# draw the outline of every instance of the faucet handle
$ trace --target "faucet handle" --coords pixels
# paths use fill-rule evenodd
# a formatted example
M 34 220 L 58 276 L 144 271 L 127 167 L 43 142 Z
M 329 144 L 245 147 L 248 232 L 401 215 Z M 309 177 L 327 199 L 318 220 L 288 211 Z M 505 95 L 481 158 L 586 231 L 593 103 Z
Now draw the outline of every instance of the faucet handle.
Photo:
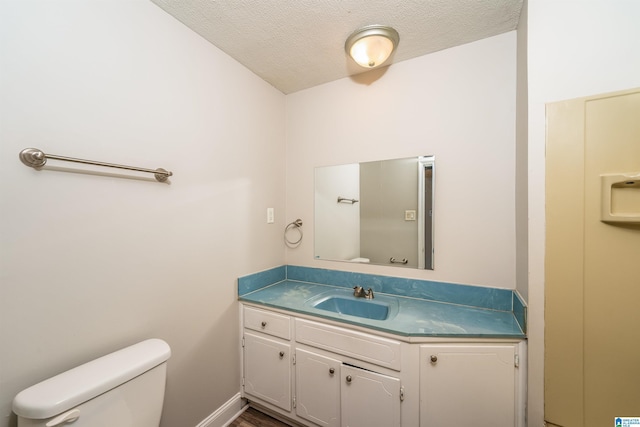
M 374 293 L 372 289 L 373 288 L 368 288 L 368 289 L 365 294 L 366 298 L 373 299 L 374 297 Z
M 353 295 L 357 297 L 361 296 L 364 294 L 364 290 L 362 286 L 357 286 L 357 285 L 353 287 L 354 291 Z

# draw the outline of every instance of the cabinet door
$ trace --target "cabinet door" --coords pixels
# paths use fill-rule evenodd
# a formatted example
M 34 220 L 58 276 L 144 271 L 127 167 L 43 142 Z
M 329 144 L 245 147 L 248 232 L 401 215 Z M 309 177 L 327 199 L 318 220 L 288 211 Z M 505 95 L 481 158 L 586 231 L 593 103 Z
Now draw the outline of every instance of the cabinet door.
M 290 344 L 245 332 L 244 337 L 244 388 L 245 394 L 253 396 L 287 411 L 291 411 L 291 365 Z
M 515 345 L 423 345 L 420 351 L 421 362 L 420 367 L 420 427 L 458 427 L 467 425 L 477 427 L 512 427 L 516 425 L 515 414 Z
M 297 415 L 322 426 L 340 427 L 340 374 L 341 362 L 337 360 L 300 349 L 296 349 L 296 411 Z
M 343 365 L 341 372 L 341 415 L 343 427 L 400 427 L 400 379 L 351 366 Z

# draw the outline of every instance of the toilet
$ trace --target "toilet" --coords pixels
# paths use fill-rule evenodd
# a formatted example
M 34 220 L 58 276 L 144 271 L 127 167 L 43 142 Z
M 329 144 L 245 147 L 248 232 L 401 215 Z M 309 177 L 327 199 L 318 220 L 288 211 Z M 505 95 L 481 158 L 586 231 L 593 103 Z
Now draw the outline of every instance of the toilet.
M 149 339 L 96 359 L 46 380 L 24 390 L 15 397 L 13 403 L 13 410 L 18 416 L 18 427 L 62 427 L 67 425 L 75 427 L 159 427 L 164 397 L 166 374 L 166 364 L 171 354 L 170 346 L 164 341 L 159 339 Z

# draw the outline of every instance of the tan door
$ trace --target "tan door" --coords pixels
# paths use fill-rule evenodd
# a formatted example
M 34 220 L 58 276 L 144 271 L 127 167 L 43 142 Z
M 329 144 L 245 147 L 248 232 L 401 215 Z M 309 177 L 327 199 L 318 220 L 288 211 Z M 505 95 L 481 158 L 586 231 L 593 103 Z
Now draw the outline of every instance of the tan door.
M 546 201 L 545 330 L 545 419 L 555 425 L 567 427 L 601 427 L 614 426 L 614 417 L 640 417 L 640 224 L 640 197 L 640 183 L 631 178 L 611 188 L 611 198 L 602 198 L 601 175 L 614 174 L 631 177 L 640 174 L 640 89 L 556 103 L 547 106 Z M 627 222 L 604 223 L 600 220 L 603 203 L 606 211 Z

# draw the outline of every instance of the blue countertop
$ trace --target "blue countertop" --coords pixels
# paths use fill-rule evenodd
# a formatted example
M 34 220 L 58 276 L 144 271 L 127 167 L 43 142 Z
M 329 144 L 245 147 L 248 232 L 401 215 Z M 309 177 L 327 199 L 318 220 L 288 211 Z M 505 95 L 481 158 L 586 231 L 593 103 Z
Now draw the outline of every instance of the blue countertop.
M 524 339 L 525 335 L 512 312 L 488 309 L 402 296 L 376 293 L 377 300 L 397 300 L 397 310 L 385 320 L 376 320 L 347 315 L 315 308 L 310 304 L 320 295 L 331 291 L 344 292 L 345 288 L 327 285 L 290 280 L 284 280 L 239 296 L 239 301 L 295 312 L 368 328 L 401 336 L 410 337 L 492 338 Z

